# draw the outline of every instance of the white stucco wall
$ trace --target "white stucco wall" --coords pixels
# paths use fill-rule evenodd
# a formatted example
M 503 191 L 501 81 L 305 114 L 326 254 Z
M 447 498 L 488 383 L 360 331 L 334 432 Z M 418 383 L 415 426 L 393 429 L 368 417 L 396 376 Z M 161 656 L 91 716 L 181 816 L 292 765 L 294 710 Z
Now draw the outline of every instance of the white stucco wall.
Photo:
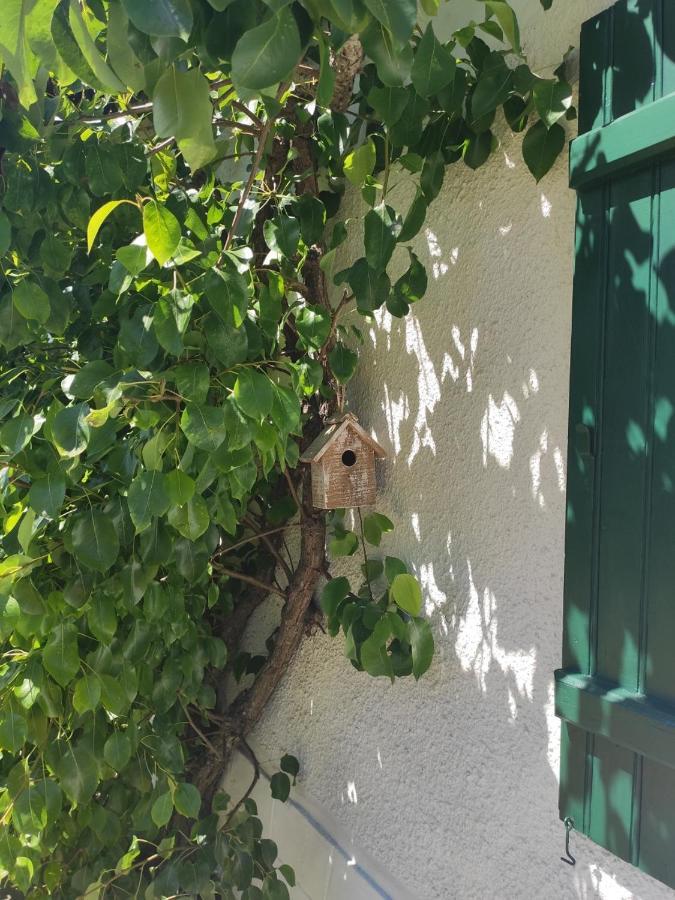
M 254 738 L 262 759 L 271 765 L 284 752 L 294 752 L 302 762 L 301 789 L 359 846 L 420 900 L 506 898 L 673 898 L 675 894 L 575 833 L 571 842 L 579 862 L 574 870 L 560 862 L 565 833 L 557 815 L 559 725 L 552 712 L 553 672 L 560 662 L 566 440 L 574 197 L 567 187 L 566 159 L 537 187 L 522 164 L 518 139 L 505 133 L 502 148 L 490 164 L 474 174 L 460 164 L 451 168 L 416 249 L 432 273 L 428 295 L 404 324 L 382 313 L 368 335 L 359 377 L 351 393 L 351 407 L 389 452 L 379 507 L 398 527 L 382 548 L 408 559 L 424 585 L 426 608 L 435 628 L 437 651 L 432 669 L 420 683 L 376 681 L 354 671 L 342 655 L 342 642 L 319 634 L 307 639 Z M 554 67 L 569 44 L 578 45 L 580 22 L 611 4 L 606 0 L 556 0 L 553 11 L 544 15 L 537 0 L 515 0 L 530 61 L 539 71 Z M 462 2 L 447 4 L 459 20 Z

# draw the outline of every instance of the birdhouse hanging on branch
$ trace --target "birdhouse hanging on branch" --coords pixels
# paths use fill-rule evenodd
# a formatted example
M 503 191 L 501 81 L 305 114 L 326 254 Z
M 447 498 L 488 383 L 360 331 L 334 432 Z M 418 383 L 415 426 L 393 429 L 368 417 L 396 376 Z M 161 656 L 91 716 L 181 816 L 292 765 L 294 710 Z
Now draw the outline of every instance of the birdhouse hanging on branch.
M 333 509 L 367 506 L 375 504 L 376 487 L 375 458 L 386 458 L 385 450 L 364 431 L 353 414 L 348 413 L 329 424 L 303 454 L 300 461 L 311 466 L 312 494 L 314 506 L 321 509 Z

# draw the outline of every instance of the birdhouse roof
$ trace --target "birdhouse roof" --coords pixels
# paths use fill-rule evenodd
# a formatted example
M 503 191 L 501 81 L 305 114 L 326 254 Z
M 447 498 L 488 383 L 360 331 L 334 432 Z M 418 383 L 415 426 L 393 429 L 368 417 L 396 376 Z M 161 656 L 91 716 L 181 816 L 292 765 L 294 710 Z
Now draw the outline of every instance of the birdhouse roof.
M 377 441 L 370 436 L 361 426 L 355 416 L 351 413 L 347 413 L 338 420 L 328 425 L 302 455 L 300 461 L 304 463 L 318 462 L 334 441 L 346 431 L 351 431 L 361 443 L 369 447 L 378 458 L 385 458 L 387 454 Z

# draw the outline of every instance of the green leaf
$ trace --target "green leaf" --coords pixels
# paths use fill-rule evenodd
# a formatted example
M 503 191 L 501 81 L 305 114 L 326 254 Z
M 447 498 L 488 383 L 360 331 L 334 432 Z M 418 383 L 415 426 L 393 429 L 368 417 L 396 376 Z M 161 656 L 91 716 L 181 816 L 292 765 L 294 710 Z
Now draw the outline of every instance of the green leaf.
M 234 400 L 241 412 L 253 419 L 260 421 L 271 412 L 274 401 L 274 394 L 272 382 L 265 374 L 251 368 L 241 369 L 234 387 Z
M 358 355 L 341 343 L 336 343 L 329 355 L 329 362 L 332 372 L 340 383 L 345 384 L 354 376 L 358 362 Z
M 15 456 L 28 446 L 32 438 L 40 429 L 44 420 L 39 416 L 33 416 L 21 414 L 5 422 L 0 430 L 0 444 L 10 456 Z
M 291 777 L 296 778 L 300 770 L 300 764 L 298 760 L 294 755 L 286 754 L 281 758 L 280 767 L 282 771 L 290 775 Z
M 67 744 L 63 753 L 57 761 L 55 768 L 59 784 L 66 795 L 74 804 L 83 805 L 90 800 L 98 784 L 98 767 L 96 759 L 90 750 L 82 745 L 74 746 Z
M 88 568 L 101 572 L 106 572 L 116 560 L 119 553 L 119 541 L 116 529 L 110 518 L 103 513 L 90 510 L 77 517 L 69 536 L 71 551 L 78 561 Z
M 186 503 L 193 497 L 195 490 L 195 483 L 193 479 L 183 471 L 176 469 L 166 475 L 166 489 L 170 502 L 172 506 L 181 506 Z
M 80 662 L 76 631 L 74 626 L 61 624 L 54 627 L 50 637 L 42 652 L 42 663 L 44 667 L 57 683 L 63 687 L 70 683 L 79 670 Z
M 328 618 L 332 618 L 335 614 L 338 606 L 343 599 L 350 593 L 350 582 L 346 577 L 342 576 L 337 578 L 334 578 L 327 582 L 322 592 L 321 599 L 321 606 Z
M 412 654 L 413 666 L 413 676 L 418 680 L 428 669 L 432 661 L 434 650 L 434 641 L 432 632 L 428 621 L 420 618 L 411 618 L 408 622 L 408 631 Z
M 390 586 L 397 575 L 408 573 L 407 572 L 407 567 L 403 561 L 395 557 L 387 556 L 385 559 L 384 568 L 385 576 Z
M 287 78 L 300 58 L 302 48 L 297 23 L 288 5 L 284 5 L 267 20 L 257 27 L 244 32 L 237 42 L 232 57 L 232 79 L 238 89 L 259 90 L 269 87 Z
M 532 96 L 535 108 L 544 124 L 549 128 L 567 113 L 572 104 L 573 95 L 571 86 L 566 82 L 553 79 L 537 79 L 534 85 Z
M 91 608 L 88 614 L 88 622 L 89 628 L 96 639 L 103 644 L 107 644 L 115 634 L 117 626 L 117 619 L 114 602 L 109 598 L 102 595 L 92 597 Z
M 426 270 L 424 266 L 416 255 L 410 250 L 410 257 L 411 261 L 408 269 L 398 280 L 395 284 L 393 291 L 396 296 L 401 299 L 407 304 L 413 304 L 423 297 L 426 291 L 428 282 L 428 278 Z
M 423 168 L 420 177 L 420 187 L 426 201 L 430 202 L 437 196 L 441 189 L 444 178 L 446 164 L 442 153 L 439 151 L 429 156 L 425 159 Z
M 87 228 L 87 251 L 91 254 L 92 247 L 100 229 L 105 221 L 111 213 L 121 205 L 126 204 L 137 206 L 131 200 L 122 199 L 109 201 L 105 203 L 97 209 L 90 219 Z
M 331 315 L 324 307 L 307 305 L 300 308 L 296 314 L 295 319 L 296 328 L 303 343 L 309 350 L 319 350 L 328 338 L 331 330 Z
M 224 270 L 215 269 L 214 273 L 217 277 L 208 285 L 207 294 L 210 306 L 226 326 L 238 328 L 243 324 L 248 304 L 249 293 L 246 280 L 241 274 L 228 268 Z
M 378 513 L 371 513 L 363 519 L 363 528 L 366 541 L 374 546 L 380 546 L 382 534 L 387 533 L 393 530 L 394 526 L 390 519 L 385 516 Z
M 31 56 L 26 38 L 27 17 L 31 4 L 22 0 L 7 0 L 3 5 L 2 15 L 0 19 L 0 56 L 11 73 L 18 88 L 20 102 L 27 109 L 36 102 L 37 97 L 32 77 Z
M 4 212 L 0 209 L 0 257 L 4 256 L 11 244 L 12 232 L 10 221 Z
M 65 480 L 61 472 L 49 472 L 43 477 L 38 479 L 32 484 L 28 494 L 28 501 L 32 509 L 39 515 L 45 515 L 52 519 L 57 518 L 65 497 Z
M 58 410 L 51 425 L 52 438 L 57 448 L 64 457 L 74 457 L 84 452 L 88 444 L 90 436 L 90 430 L 87 420 L 90 410 L 87 404 L 79 404 Z
M 455 60 L 450 51 L 437 40 L 431 23 L 429 23 L 417 48 L 411 70 L 411 79 L 416 91 L 423 97 L 431 96 L 446 86 L 454 79 L 456 64 Z
M 376 161 L 376 149 L 372 139 L 368 138 L 365 143 L 348 154 L 344 161 L 343 168 L 344 174 L 350 182 L 358 187 L 360 187 L 368 176 L 372 175 Z
M 354 293 L 359 311 L 365 313 L 371 312 L 381 306 L 388 297 L 391 285 L 388 276 L 383 272 L 378 272 L 370 267 L 366 258 L 362 257 L 355 262 L 349 270 L 348 281 Z
M 130 701 L 124 686 L 119 679 L 109 675 L 101 675 L 101 700 L 102 704 L 107 711 L 118 717 L 127 713 L 130 704 Z
M 88 711 L 93 711 L 97 706 L 101 697 L 101 684 L 98 676 L 94 674 L 87 674 L 78 680 L 75 686 L 73 697 L 73 706 L 79 714 L 83 714 Z
M 472 134 L 466 142 L 463 153 L 463 158 L 466 165 L 475 170 L 485 163 L 491 154 L 494 144 L 494 138 L 492 132 L 488 130 L 476 135 Z
M 192 30 L 193 24 L 193 14 L 189 0 L 122 0 L 127 13 L 134 26 L 146 34 L 167 37 L 176 36 L 187 42 Z
M 292 216 L 281 215 L 269 220 L 264 223 L 263 230 L 264 237 L 269 249 L 291 259 L 297 251 L 300 234 L 300 228 L 298 220 Z
M 418 616 L 422 607 L 422 593 L 419 583 L 415 577 L 409 574 L 399 574 L 393 580 L 390 589 L 391 596 L 395 603 L 403 610 L 413 616 Z
M 408 92 L 402 87 L 375 87 L 369 93 L 367 99 L 379 118 L 390 128 L 399 121 L 408 103 Z M 366 174 L 372 174 L 372 170 Z
M 278 880 L 275 874 L 271 873 L 265 877 L 262 886 L 262 900 L 289 900 L 290 895 L 286 886 L 282 881 Z
M 513 89 L 513 71 L 507 67 L 501 55 L 493 52 L 481 72 L 479 79 L 470 101 L 470 125 L 478 131 L 480 120 L 494 112 L 498 107 L 507 101 Z
M 193 785 L 189 783 L 183 782 L 177 785 L 173 798 L 175 807 L 180 814 L 189 818 L 198 818 L 201 806 L 201 796 L 199 790 Z
M 26 741 L 28 736 L 27 722 L 24 718 L 11 710 L 8 710 L 0 716 L 0 749 L 12 753 L 16 753 L 22 748 Z
M 68 15 L 68 21 L 72 35 L 78 46 L 86 62 L 95 76 L 96 82 L 108 93 L 120 92 L 124 90 L 124 86 L 119 80 L 99 52 L 91 36 L 88 25 L 94 25 L 92 14 L 86 6 L 81 7 L 79 0 L 70 0 Z M 85 22 L 85 14 L 89 20 L 89 23 Z
M 37 283 L 31 280 L 25 279 L 13 290 L 13 303 L 17 310 L 25 319 L 38 321 L 43 324 L 50 318 L 50 304 L 48 296 Z
M 155 200 L 151 200 L 143 206 L 143 227 L 148 247 L 161 267 L 169 261 L 177 249 L 180 241 L 181 233 L 180 223 L 169 209 Z
M 402 47 L 398 46 L 389 31 L 380 22 L 374 21 L 360 35 L 363 46 L 367 54 L 375 63 L 379 77 L 383 84 L 387 86 L 401 86 L 409 76 L 413 59 L 413 51 L 409 43 L 405 43 Z M 376 2 L 387 3 L 389 0 L 376 0 Z
M 531 126 L 524 138 L 522 151 L 524 159 L 529 170 L 538 182 L 547 174 L 564 148 L 565 144 L 565 131 L 559 124 L 555 124 L 548 130 L 544 122 L 540 121 Z
M 289 798 L 291 786 L 290 778 L 283 772 L 277 772 L 271 777 L 270 782 L 271 793 L 273 798 L 284 802 Z
M 153 517 L 165 515 L 169 507 L 170 499 L 166 487 L 164 475 L 160 471 L 153 470 L 149 471 L 141 471 L 132 481 L 128 491 L 127 499 L 130 516 L 137 532 L 145 530 L 150 524 Z
M 403 222 L 401 230 L 398 236 L 398 243 L 410 241 L 418 234 L 425 220 L 428 207 L 428 202 L 422 193 L 418 192 L 415 197 Z
M 116 257 L 132 276 L 138 276 L 152 261 L 153 257 L 147 246 L 144 234 L 128 245 L 118 248 L 115 252 Z
M 127 734 L 121 731 L 115 731 L 106 741 L 103 748 L 103 755 L 105 760 L 109 766 L 119 772 L 125 768 L 131 759 L 132 749 L 131 742 Z
M 364 239 L 366 259 L 371 268 L 377 271 L 384 270 L 391 258 L 397 242 L 398 226 L 393 209 L 382 203 L 372 209 L 366 214 L 364 222 Z
M 182 70 L 173 65 L 162 74 L 155 87 L 153 95 L 153 122 L 157 136 L 161 138 L 175 137 L 189 167 L 194 171 L 212 160 L 216 154 L 212 123 L 213 109 L 210 98 L 208 81 L 196 66 L 188 70 Z
M 208 529 L 210 518 L 206 503 L 200 495 L 196 494 L 189 501 L 182 505 L 171 509 L 168 518 L 170 524 L 181 534 L 189 540 L 196 541 Z
M 309 246 L 322 240 L 326 221 L 326 209 L 323 203 L 318 198 L 307 192 L 299 196 L 293 206 L 294 211 L 299 220 L 302 239 Z
M 99 385 L 114 373 L 114 369 L 105 360 L 93 360 L 84 365 L 72 378 L 64 379 L 62 386 L 65 393 L 77 399 L 91 399 Z
M 331 65 L 330 52 L 328 44 L 323 35 L 319 31 L 320 74 L 316 94 L 316 102 L 321 107 L 327 107 L 330 105 L 334 91 L 336 76 L 335 71 Z
M 386 676 L 394 681 L 394 673 L 392 661 L 388 652 L 388 644 L 392 636 L 392 632 L 389 618 L 385 615 L 376 625 L 371 635 L 360 646 L 360 662 L 366 672 L 374 677 Z
M 167 792 L 160 795 L 154 802 L 151 809 L 151 816 L 153 821 L 157 827 L 161 828 L 168 824 L 174 809 L 173 797 Z
M 135 93 L 140 93 L 145 87 L 146 81 L 144 65 L 135 53 L 129 38 L 128 17 L 122 3 L 110 3 L 108 11 L 107 48 L 110 63 L 116 74 L 124 84 Z
M 509 4 L 504 0 L 485 0 L 486 6 L 496 17 L 503 31 L 511 46 L 516 53 L 521 53 L 519 25 L 515 13 Z
M 222 444 L 226 436 L 224 412 L 222 408 L 188 403 L 181 416 L 180 426 L 188 441 L 199 449 L 213 452 Z
M 348 531 L 343 534 L 337 535 L 330 540 L 329 545 L 329 549 L 330 553 L 333 558 L 352 555 L 358 547 L 358 539 L 355 533 Z
M 364 0 L 365 5 L 372 14 L 394 38 L 398 42 L 402 44 L 408 41 L 410 37 L 417 18 L 416 0 Z

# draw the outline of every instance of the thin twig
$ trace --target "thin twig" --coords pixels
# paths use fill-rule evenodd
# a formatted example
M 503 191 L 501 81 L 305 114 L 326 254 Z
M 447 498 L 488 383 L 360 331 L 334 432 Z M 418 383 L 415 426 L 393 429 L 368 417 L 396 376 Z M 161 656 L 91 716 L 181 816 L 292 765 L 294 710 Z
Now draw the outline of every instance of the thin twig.
M 155 155 L 160 152 L 167 147 L 172 144 L 175 139 L 173 136 L 168 138 L 151 148 L 147 153 L 148 157 Z
M 215 266 L 221 265 L 224 254 L 229 248 L 233 239 L 236 235 L 244 210 L 247 201 L 257 175 L 259 166 L 275 119 L 271 114 L 260 131 L 258 138 L 258 146 L 251 166 L 251 170 L 245 186 L 240 197 L 233 221 L 227 235 L 220 255 Z M 277 97 L 281 96 L 285 90 L 285 85 L 281 85 L 278 92 Z
M 289 523 L 289 524 L 260 533 L 257 533 L 249 538 L 243 539 L 234 544 L 219 550 L 214 554 L 214 558 L 227 554 L 241 547 L 254 542 L 260 539 L 268 537 L 277 533 L 282 532 L 291 527 L 299 527 L 300 523 Z
M 303 507 L 301 503 L 294 484 L 290 475 L 288 469 L 284 469 L 284 474 L 288 484 L 290 492 L 300 514 L 303 515 Z
M 253 778 L 248 788 L 244 794 L 235 805 L 228 815 L 223 828 L 227 827 L 237 812 L 249 797 L 254 789 L 260 777 L 260 767 L 256 755 L 244 737 L 240 737 L 240 742 L 246 751 L 244 754 L 252 764 L 254 768 L 254 773 Z
M 287 595 L 285 591 L 279 590 L 272 585 L 266 584 L 252 576 L 247 575 L 216 564 L 219 572 L 232 578 L 252 585 L 268 593 L 275 593 L 287 600 Z
M 221 755 L 213 744 L 209 739 L 194 722 L 191 716 L 188 708 L 181 697 L 179 695 L 179 701 L 187 717 L 189 723 L 192 728 L 212 754 L 218 758 Z
M 368 570 L 368 557 L 366 549 L 366 544 L 361 511 L 359 507 L 356 507 L 360 526 L 362 548 L 364 560 L 364 573 L 371 601 L 374 601 L 374 598 Z
M 232 100 L 230 104 L 232 106 L 250 118 L 257 128 L 263 129 L 264 125 L 263 121 L 244 104 L 237 100 Z

